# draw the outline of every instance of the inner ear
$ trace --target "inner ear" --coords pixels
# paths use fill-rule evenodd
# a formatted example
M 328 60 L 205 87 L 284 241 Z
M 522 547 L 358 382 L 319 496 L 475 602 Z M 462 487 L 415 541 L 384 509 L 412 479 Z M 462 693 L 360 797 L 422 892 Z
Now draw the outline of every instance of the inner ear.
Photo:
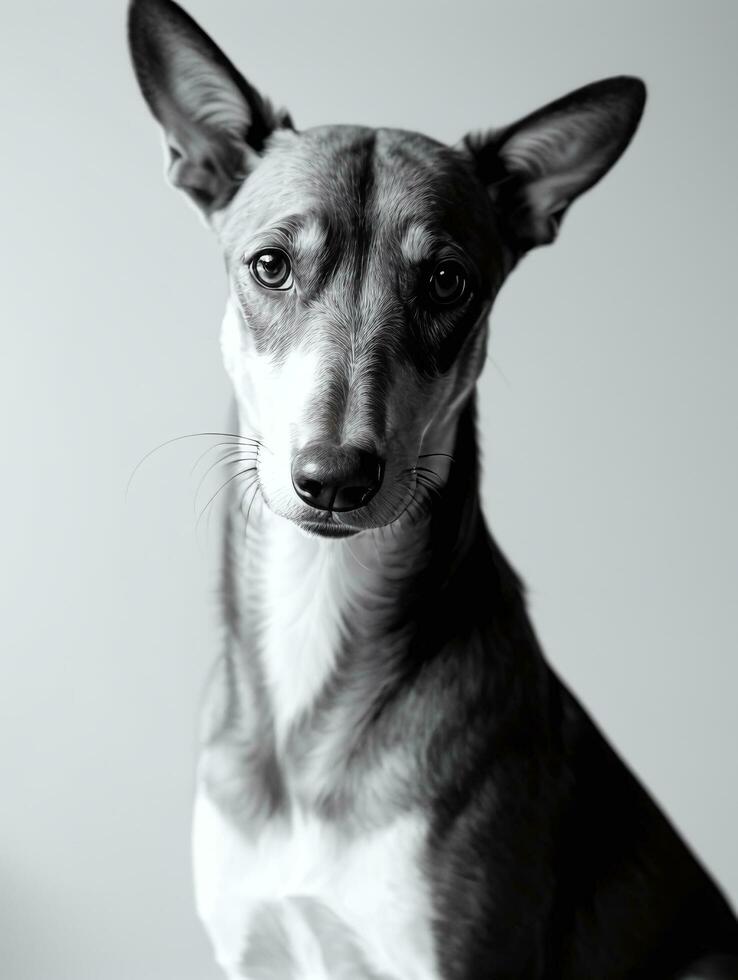
M 268 101 L 253 88 L 196 22 L 172 0 L 133 0 L 129 9 L 129 43 L 136 76 L 147 104 L 162 127 L 169 153 L 168 176 L 173 185 L 184 190 L 199 207 L 208 214 L 226 205 L 243 181 L 274 130 L 292 125 L 288 114 L 274 110 Z
M 645 102 L 645 87 L 639 79 L 621 76 L 597 82 L 571 93 L 507 127 L 484 134 L 471 134 L 464 139 L 463 146 L 471 155 L 478 175 L 487 188 L 505 227 L 521 252 L 554 239 L 566 211 L 575 199 L 601 179 L 622 154 L 637 128 Z

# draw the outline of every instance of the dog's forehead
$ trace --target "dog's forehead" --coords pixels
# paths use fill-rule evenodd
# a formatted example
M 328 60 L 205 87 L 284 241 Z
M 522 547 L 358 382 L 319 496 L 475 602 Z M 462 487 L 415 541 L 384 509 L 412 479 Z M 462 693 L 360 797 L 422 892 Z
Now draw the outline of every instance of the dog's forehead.
M 287 218 L 298 223 L 316 223 L 335 229 L 342 226 L 348 234 L 369 233 L 376 237 L 394 237 L 407 242 L 409 251 L 420 252 L 424 231 L 429 236 L 444 234 L 471 250 L 483 249 L 491 230 L 488 199 L 463 153 L 420 134 L 399 130 L 344 126 L 325 126 L 298 133 L 283 131 L 274 136 L 264 158 L 229 207 L 221 231 L 225 246 L 239 247 L 245 236 Z

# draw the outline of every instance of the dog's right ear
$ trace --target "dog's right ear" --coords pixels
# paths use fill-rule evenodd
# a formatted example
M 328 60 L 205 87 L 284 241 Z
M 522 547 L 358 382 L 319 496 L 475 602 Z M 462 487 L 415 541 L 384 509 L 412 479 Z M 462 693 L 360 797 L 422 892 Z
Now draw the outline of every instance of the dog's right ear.
M 168 176 L 171 183 L 185 191 L 207 216 L 223 207 L 233 196 L 253 165 L 271 133 L 279 128 L 292 128 L 288 114 L 278 112 L 245 80 L 223 53 L 186 12 L 171 0 L 131 0 L 128 23 L 130 50 L 138 82 L 149 108 L 164 130 L 169 155 Z

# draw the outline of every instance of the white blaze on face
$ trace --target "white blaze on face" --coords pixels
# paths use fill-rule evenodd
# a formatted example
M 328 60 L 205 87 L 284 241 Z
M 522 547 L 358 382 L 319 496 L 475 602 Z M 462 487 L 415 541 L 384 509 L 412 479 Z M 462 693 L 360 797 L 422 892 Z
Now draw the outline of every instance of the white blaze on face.
M 318 397 L 323 376 L 320 352 L 303 346 L 290 351 L 282 362 L 277 362 L 271 357 L 257 352 L 247 325 L 233 303 L 229 301 L 222 324 L 221 343 L 224 365 L 234 387 L 243 435 L 253 435 L 260 439 L 264 448 L 259 457 L 259 474 L 261 483 L 267 497 L 273 504 L 289 506 L 295 503 L 290 472 L 293 453 L 320 434 L 311 431 L 310 409 Z

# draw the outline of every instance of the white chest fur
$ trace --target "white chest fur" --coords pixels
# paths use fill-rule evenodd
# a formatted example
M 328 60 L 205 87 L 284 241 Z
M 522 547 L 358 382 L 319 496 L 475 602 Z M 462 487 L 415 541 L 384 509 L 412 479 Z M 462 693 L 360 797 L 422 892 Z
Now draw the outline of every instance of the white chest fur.
M 269 557 L 260 573 L 262 601 L 261 661 L 269 693 L 278 750 L 282 748 L 291 728 L 312 705 L 333 669 L 341 638 L 341 620 L 347 610 L 346 578 L 343 567 L 345 546 L 343 542 L 308 538 L 285 520 L 264 515 L 266 520 L 264 548 Z
M 193 841 L 198 911 L 214 943 L 217 958 L 229 978 L 263 980 L 438 980 L 431 928 L 431 909 L 421 868 L 426 825 L 418 814 L 404 814 L 382 829 L 347 840 L 336 829 L 311 817 L 275 818 L 251 841 L 226 819 L 203 792 L 196 801 Z

